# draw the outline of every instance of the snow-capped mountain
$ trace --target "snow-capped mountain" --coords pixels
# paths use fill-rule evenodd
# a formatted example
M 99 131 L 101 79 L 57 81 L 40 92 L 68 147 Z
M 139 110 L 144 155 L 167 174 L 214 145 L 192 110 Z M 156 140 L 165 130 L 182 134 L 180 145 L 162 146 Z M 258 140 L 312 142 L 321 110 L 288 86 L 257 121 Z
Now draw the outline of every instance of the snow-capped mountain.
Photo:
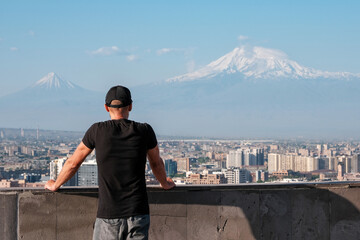
M 100 120 L 102 116 L 107 117 L 103 108 L 104 94 L 83 88 L 67 80 L 62 79 L 55 72 L 51 72 L 30 86 L 17 92 L 0 98 L 0 112 L 1 110 L 0 126 L 7 127 L 13 127 L 36 128 L 37 125 L 41 128 L 68 130 L 83 130 L 96 119 Z
M 353 74 L 345 72 L 332 72 L 322 71 L 302 66 L 293 60 L 290 60 L 286 54 L 279 50 L 260 47 L 247 47 L 244 46 L 236 48 L 232 51 L 207 65 L 197 71 L 174 77 L 167 79 L 168 82 L 178 82 L 212 78 L 221 75 L 227 75 L 240 74 L 243 78 L 262 79 L 297 79 L 334 78 L 344 78 L 359 77 L 359 74 Z
M 69 89 L 79 88 L 78 86 L 71 82 L 67 80 L 64 80 L 57 75 L 57 74 L 53 72 L 49 72 L 46 76 L 43 77 L 34 84 L 33 84 L 32 88 L 41 88 L 52 89 L 56 88 L 58 89 L 62 88 Z
M 280 51 L 261 47 L 238 47 L 229 53 L 194 72 L 171 78 L 157 84 L 151 84 L 134 89 L 134 97 L 139 96 L 134 102 L 141 107 L 134 107 L 144 114 L 144 119 L 153 119 L 164 132 L 170 134 L 234 136 L 311 136 L 316 138 L 322 136 L 360 136 L 360 95 L 360 75 L 355 73 L 321 71 L 309 67 L 305 67 L 292 60 L 284 53 Z
M 289 58 L 281 51 L 259 47 L 240 47 L 194 72 L 175 77 L 164 81 L 131 88 L 134 103 L 130 118 L 137 121 L 151 123 L 158 134 L 188 136 L 264 137 L 293 136 L 321 137 L 325 136 L 336 137 L 360 137 L 360 131 L 360 78 L 359 74 L 322 71 L 302 66 Z M 64 81 L 54 73 L 50 73 L 32 86 L 13 94 L 0 98 L 0 127 L 40 128 L 70 130 L 86 130 L 93 122 L 107 120 L 109 115 L 103 108 L 105 94 L 87 90 L 69 81 Z

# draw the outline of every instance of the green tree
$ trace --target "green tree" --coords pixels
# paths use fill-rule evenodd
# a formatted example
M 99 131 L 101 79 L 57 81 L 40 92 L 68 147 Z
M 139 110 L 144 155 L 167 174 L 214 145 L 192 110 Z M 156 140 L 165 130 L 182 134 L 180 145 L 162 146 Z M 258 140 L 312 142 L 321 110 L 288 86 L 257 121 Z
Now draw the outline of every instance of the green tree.
M 200 164 L 206 163 L 210 161 L 210 158 L 208 157 L 201 157 L 197 159 L 197 163 Z
M 182 178 L 186 177 L 186 173 L 178 173 L 173 176 L 176 177 Z

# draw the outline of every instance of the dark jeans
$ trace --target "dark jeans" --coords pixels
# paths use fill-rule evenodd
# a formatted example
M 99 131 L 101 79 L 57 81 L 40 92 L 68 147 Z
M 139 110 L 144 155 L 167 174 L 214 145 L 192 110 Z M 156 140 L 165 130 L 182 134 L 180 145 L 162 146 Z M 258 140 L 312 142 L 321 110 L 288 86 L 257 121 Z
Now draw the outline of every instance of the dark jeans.
M 150 219 L 149 215 L 139 215 L 135 216 L 126 218 L 110 219 L 96 218 L 93 236 L 93 240 L 126 240 L 130 239 L 137 240 L 148 240 L 148 232 L 150 223 Z

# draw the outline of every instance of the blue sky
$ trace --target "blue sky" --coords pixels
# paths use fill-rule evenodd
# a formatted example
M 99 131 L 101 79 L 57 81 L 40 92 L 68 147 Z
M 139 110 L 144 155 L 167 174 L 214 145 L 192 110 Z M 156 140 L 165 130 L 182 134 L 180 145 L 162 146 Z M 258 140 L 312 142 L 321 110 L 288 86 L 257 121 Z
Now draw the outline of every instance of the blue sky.
M 0 1 L 0 96 L 14 92 L 30 85 L 48 73 L 54 71 L 66 79 L 92 90 L 106 91 L 111 85 L 120 84 L 130 86 L 159 81 L 197 69 L 222 56 L 241 44 L 260 46 L 282 50 L 292 59 L 305 66 L 331 71 L 343 71 L 360 73 L 360 30 L 360 1 L 214 1 L 44 1 Z

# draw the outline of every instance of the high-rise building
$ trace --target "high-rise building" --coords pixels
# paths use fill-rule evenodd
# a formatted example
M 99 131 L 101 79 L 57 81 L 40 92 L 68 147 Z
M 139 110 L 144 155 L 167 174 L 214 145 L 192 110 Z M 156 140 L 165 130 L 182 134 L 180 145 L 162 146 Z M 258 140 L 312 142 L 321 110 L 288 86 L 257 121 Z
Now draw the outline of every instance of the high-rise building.
M 18 146 L 12 145 L 14 146 L 5 146 L 4 151 L 5 149 L 5 151 L 8 155 L 9 156 L 13 156 L 17 153 L 20 152 L 21 148 L 20 150 L 19 146 Z
M 256 182 L 258 182 L 260 180 L 264 182 L 268 180 L 268 173 L 267 171 L 259 170 L 255 172 L 256 174 Z
M 254 161 L 254 157 L 251 153 L 251 149 L 244 149 L 243 152 L 243 159 L 242 166 L 246 165 L 245 166 L 255 165 L 254 163 L 253 165 Z
M 339 180 L 343 180 L 344 173 L 343 169 L 344 171 L 344 166 L 343 162 L 339 162 L 337 166 L 338 174 L 337 179 Z
M 269 153 L 268 156 L 268 171 L 271 173 L 275 172 L 279 170 L 279 165 L 280 165 L 279 161 L 280 157 L 280 154 L 273 153 Z
M 249 171 L 245 169 L 235 168 L 230 168 L 226 170 L 225 175 L 226 180 L 227 178 L 227 183 L 232 184 L 244 183 L 249 182 L 250 178 L 250 173 Z
M 295 171 L 305 172 L 309 172 L 317 170 L 319 170 L 319 162 L 318 158 L 310 157 L 305 157 L 305 159 L 301 159 L 297 161 L 301 161 L 305 160 L 306 162 L 306 166 L 304 168 L 300 169 L 295 169 Z M 298 159 L 297 157 L 296 159 Z
M 29 147 L 25 146 L 21 146 L 21 148 L 20 149 L 22 154 L 24 154 L 31 155 L 32 151 L 33 150 Z
M 303 156 L 310 156 L 310 152 L 309 149 L 301 148 L 302 149 L 298 149 L 298 153 Z
M 352 173 L 356 173 L 360 172 L 360 154 L 356 154 L 352 156 L 351 159 L 351 168 L 352 166 L 351 171 Z
M 270 153 L 268 156 L 268 169 L 270 173 L 275 172 L 281 170 L 289 170 L 303 172 L 308 172 L 316 170 L 320 169 L 319 168 L 319 158 L 300 156 L 296 155 L 282 154 Z
M 323 145 L 319 144 L 318 143 L 317 148 L 318 156 L 320 156 L 323 152 Z
M 321 157 L 319 159 L 318 157 L 319 165 L 319 169 L 329 169 L 329 162 L 327 158 Z
M 98 184 L 98 176 L 97 165 L 96 160 L 90 160 L 83 162 L 76 174 L 75 181 L 78 183 L 75 185 L 80 186 L 97 186 Z
M 343 172 L 346 173 L 350 173 L 352 168 L 351 163 L 352 158 L 347 156 L 343 156 L 342 158 L 341 156 L 341 162 L 342 162 L 344 167 Z
M 2 179 L 4 174 L 4 167 L 0 167 L 0 179 Z
M 360 172 L 360 155 L 356 154 L 355 154 L 351 156 L 343 156 L 329 157 L 324 159 L 328 161 L 328 166 L 327 168 L 326 164 L 324 169 L 334 170 L 337 171 L 338 169 L 338 164 L 341 163 L 343 164 L 343 172 L 346 173 L 355 173 Z
M 256 148 L 258 149 L 252 149 L 253 153 L 255 156 L 256 161 L 254 165 L 264 165 L 264 149 L 260 148 Z
M 239 149 L 235 151 L 230 151 L 228 155 L 227 153 L 226 166 L 227 168 L 236 167 L 242 167 L 244 165 L 243 162 L 243 150 L 241 149 Z
M 259 165 L 263 165 L 264 163 L 264 149 L 255 148 L 251 149 L 250 148 L 248 149 L 238 149 L 235 151 L 229 151 L 229 153 L 227 156 L 227 168 L 236 167 L 250 166 Z
M 343 166 L 343 173 L 355 173 L 359 172 L 359 164 L 360 158 L 359 160 L 359 155 L 355 154 L 356 155 L 348 156 L 338 156 L 334 159 L 336 159 L 335 163 L 337 163 L 341 162 Z
M 234 170 L 235 169 L 227 169 L 225 173 L 225 178 L 227 179 L 227 183 L 231 184 L 238 183 L 239 183 L 239 176 L 237 175 L 236 174 Z
M 64 186 L 97 186 L 98 184 L 98 177 L 96 160 L 87 160 L 82 163 L 82 164 L 76 173 L 69 181 L 64 184 Z M 50 162 L 50 179 L 52 179 L 56 180 L 61 170 L 67 159 L 68 158 L 59 158 L 61 159 L 57 159 Z
M 271 152 L 275 152 L 279 150 L 279 146 L 277 145 L 270 145 L 270 150 Z
M 177 162 L 177 171 L 180 171 L 185 172 L 190 171 L 190 159 L 186 157 L 182 158 L 174 158 L 173 161 Z
M 339 158 L 337 157 L 328 157 L 329 165 L 329 170 L 333 170 L 337 171 L 337 167 L 339 162 Z
M 269 173 L 266 171 L 262 171 L 261 174 L 261 180 L 264 182 L 268 181 L 268 179 Z
M 50 163 L 50 179 L 56 180 L 61 170 L 67 159 L 66 156 L 65 158 L 55 159 L 57 160 L 52 160 Z
M 254 148 L 252 149 L 247 149 L 243 150 L 243 165 L 248 166 L 259 165 L 263 165 L 264 163 L 264 149 Z
M 172 176 L 174 176 L 177 172 L 177 162 L 175 161 L 173 161 L 170 159 L 166 160 L 165 161 L 165 168 L 167 175 Z

